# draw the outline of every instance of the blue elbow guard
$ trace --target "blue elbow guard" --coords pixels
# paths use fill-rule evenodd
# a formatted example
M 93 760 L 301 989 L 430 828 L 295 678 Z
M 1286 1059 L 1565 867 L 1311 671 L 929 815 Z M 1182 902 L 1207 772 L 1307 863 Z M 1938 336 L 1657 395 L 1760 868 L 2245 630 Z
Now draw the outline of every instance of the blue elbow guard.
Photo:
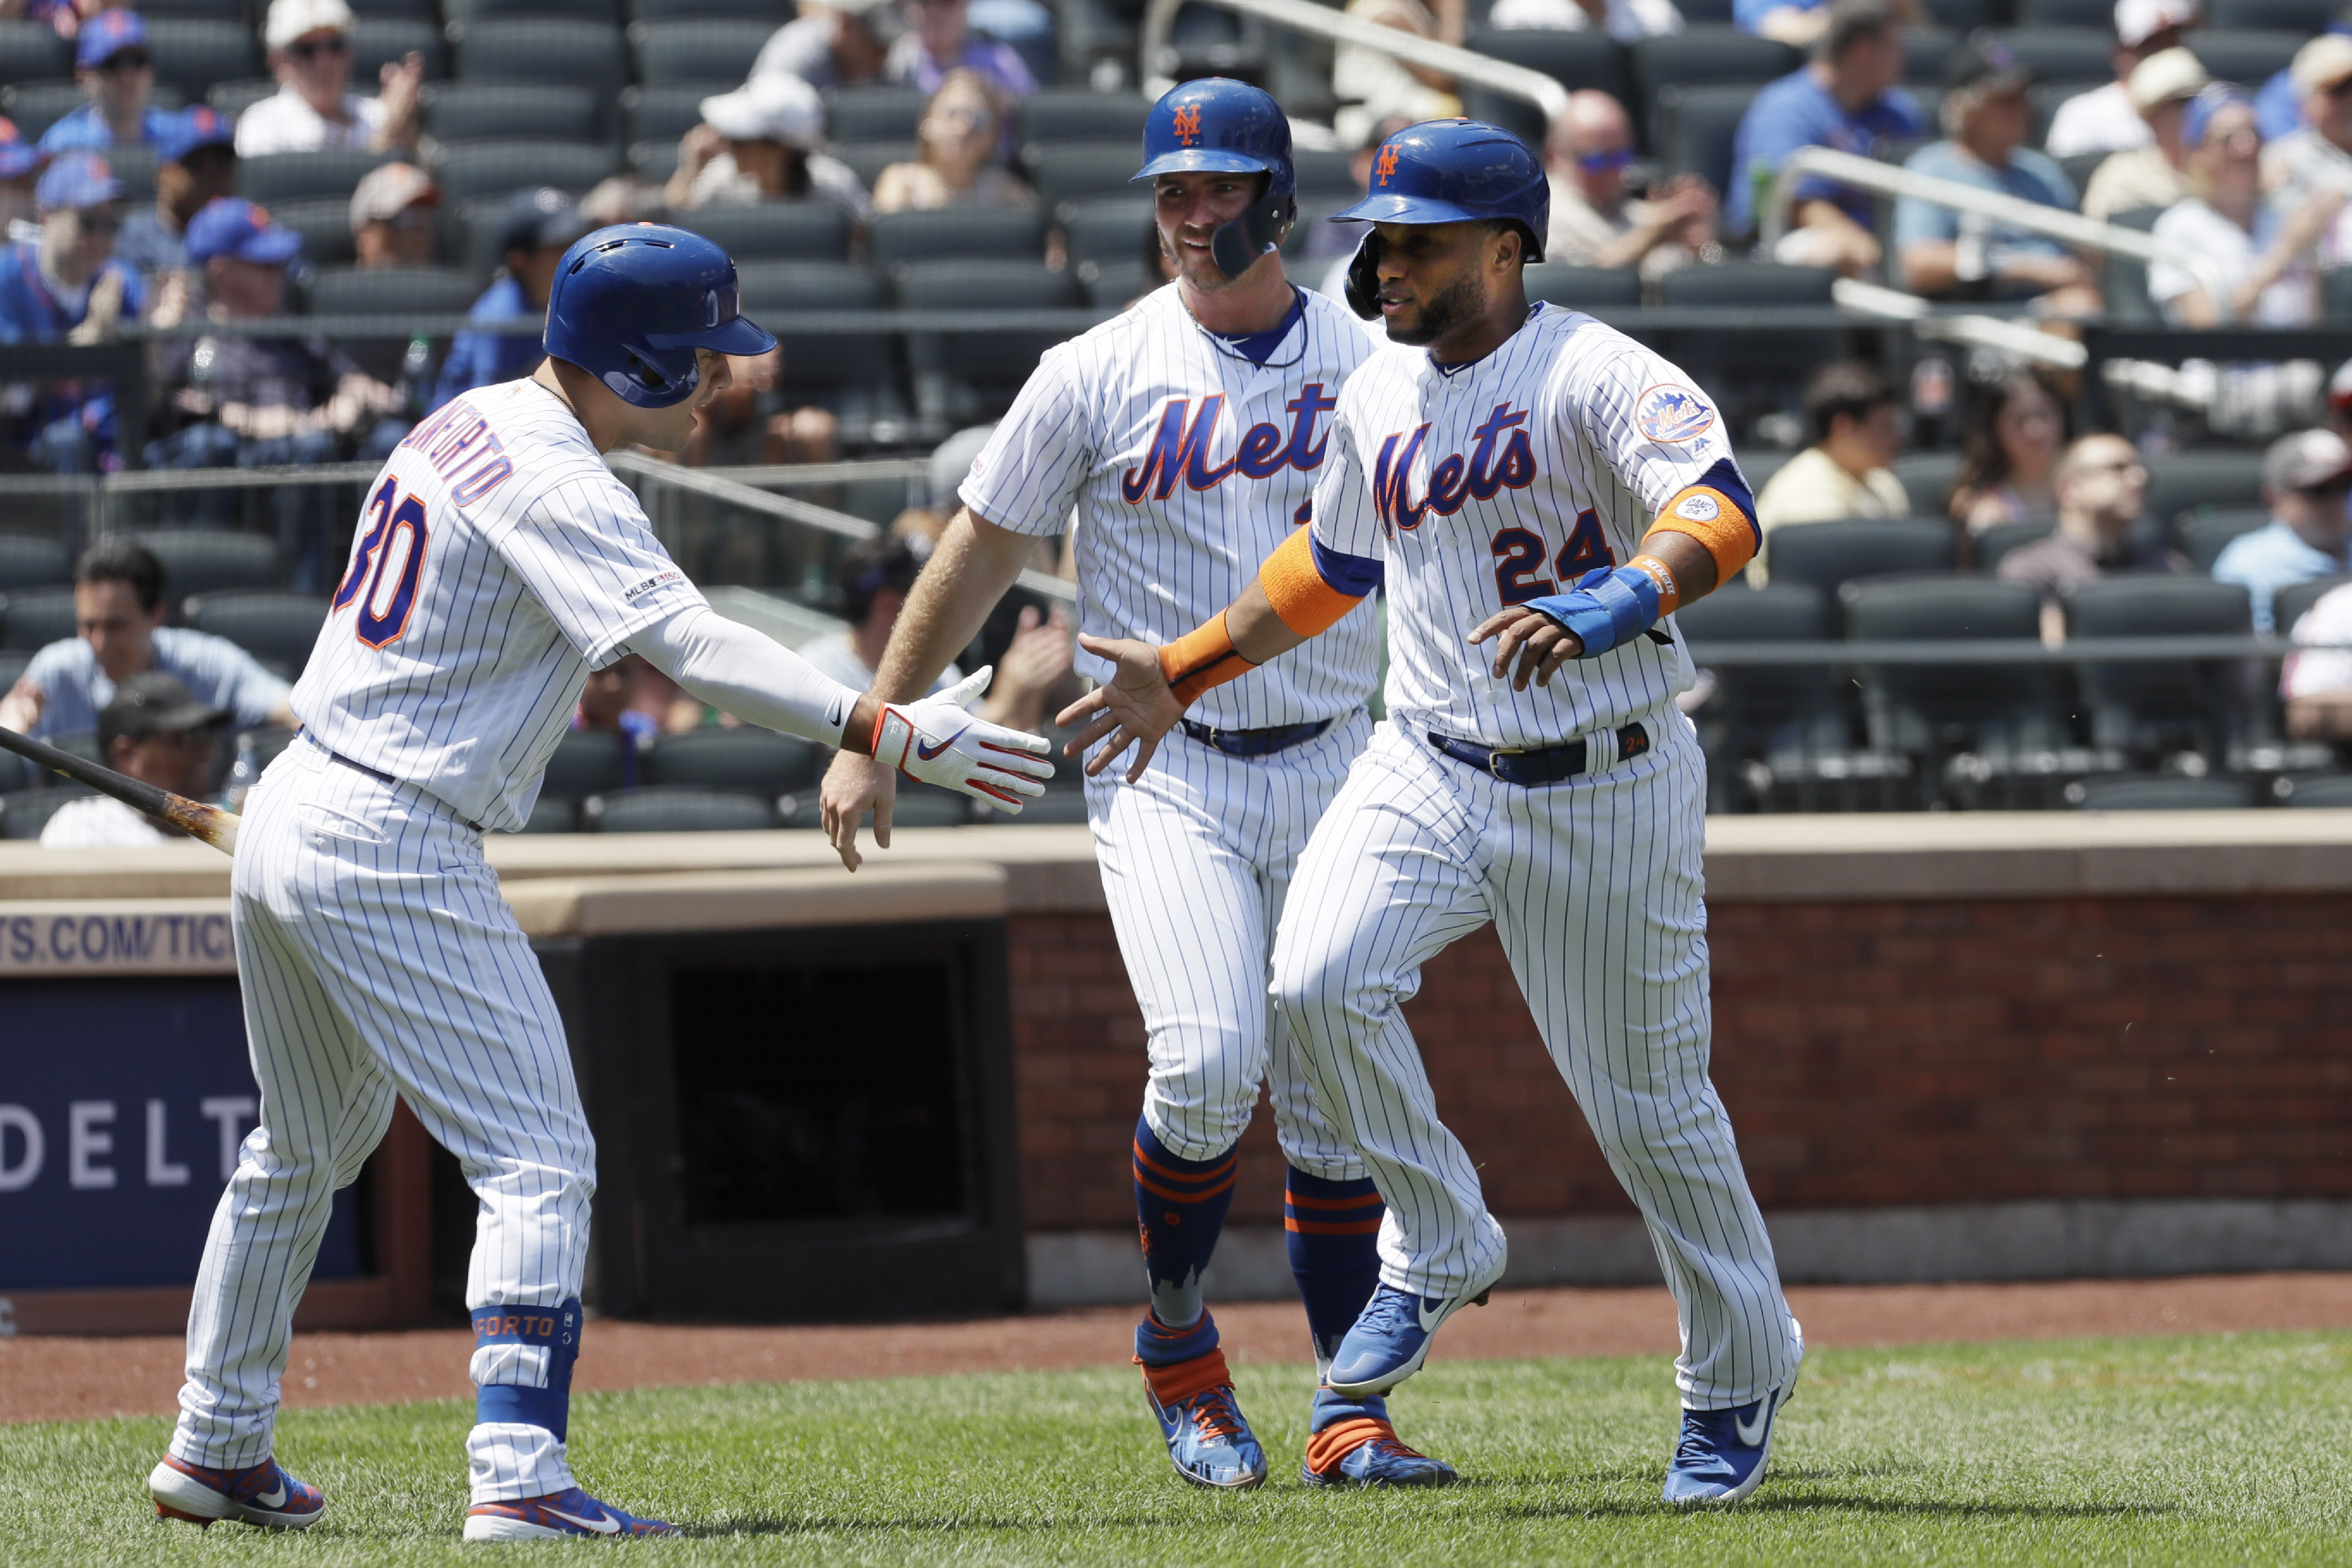
M 1585 574 L 1570 593 L 1529 600 L 1525 607 L 1544 615 L 1580 637 L 1583 647 L 1579 657 L 1592 657 L 1624 644 L 1650 628 L 1660 616 L 1660 592 L 1650 573 L 1628 565 L 1613 570 L 1597 568 Z

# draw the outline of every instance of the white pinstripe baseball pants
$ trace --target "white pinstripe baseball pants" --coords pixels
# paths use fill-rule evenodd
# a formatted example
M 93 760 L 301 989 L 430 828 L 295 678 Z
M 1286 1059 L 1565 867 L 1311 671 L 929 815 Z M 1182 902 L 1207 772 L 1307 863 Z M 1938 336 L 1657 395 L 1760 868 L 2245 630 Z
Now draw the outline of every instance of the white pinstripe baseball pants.
M 205 1467 L 243 1468 L 269 1455 L 293 1309 L 306 1285 L 336 1189 L 352 1182 L 389 1124 L 397 1090 L 433 1137 L 456 1155 L 480 1203 L 467 1304 L 556 1305 L 581 1291 L 595 1157 L 560 1021 L 538 963 L 481 855 L 479 836 L 420 790 L 371 779 L 298 741 L 265 773 L 243 818 L 232 877 L 233 919 L 252 1063 L 261 1091 L 260 1118 L 213 1220 L 194 1294 L 174 1454 Z M 572 1486 L 562 1442 L 538 1426 L 478 1424 L 467 1441 L 473 1501 L 536 1496 Z M 546 1385 L 546 1349 L 497 1344 L 477 1350 L 469 1371 L 477 1384 Z
M 1500 1268 L 1507 1248 L 1468 1152 L 1439 1119 L 1423 1063 L 1401 1012 L 1429 958 L 1492 920 L 1543 1039 L 1620 1181 L 1642 1211 L 1678 1309 L 1683 1344 L 1676 1377 L 1686 1407 L 1710 1409 L 1743 1405 L 1788 1380 L 1801 1354 L 1762 1220 L 1745 1180 L 1728 1120 L 1709 1079 L 1710 1016 L 1703 886 L 1704 763 L 1689 722 L 1667 706 L 1643 720 L 1654 742 L 1651 753 L 1543 788 L 1505 784 L 1383 722 L 1302 856 L 1276 947 L 1275 983 L 1319 1105 L 1363 1158 L 1389 1206 L 1380 1242 L 1385 1282 L 1426 1296 L 1449 1295 Z
M 1267 984 L 1269 954 L 1299 851 L 1345 779 L 1371 729 L 1360 709 L 1310 742 L 1262 758 L 1238 759 L 1171 731 L 1141 781 L 1126 784 L 1121 763 L 1087 784 L 1089 819 L 1115 934 L 1147 1027 L 1149 1065 L 1143 1115 L 1167 1149 L 1189 1160 L 1214 1159 L 1234 1146 L 1248 1123 L 1262 1082 L 1268 1085 L 1281 1147 L 1295 1166 L 1330 1180 L 1361 1180 L 1365 1167 L 1316 1109 L 1295 1061 L 1288 1034 L 1276 1023 Z

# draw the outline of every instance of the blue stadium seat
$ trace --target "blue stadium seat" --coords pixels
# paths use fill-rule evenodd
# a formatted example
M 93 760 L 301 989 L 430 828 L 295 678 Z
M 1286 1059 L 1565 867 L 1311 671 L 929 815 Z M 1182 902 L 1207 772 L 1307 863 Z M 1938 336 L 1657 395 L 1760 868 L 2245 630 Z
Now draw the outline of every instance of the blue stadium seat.
M 365 149 L 331 148 L 239 159 L 238 163 L 238 189 L 247 198 L 268 205 L 295 199 L 340 197 L 347 201 L 362 176 L 385 160 L 386 155 Z
M 2198 506 L 2248 508 L 2262 505 L 2262 452 L 2258 448 L 2191 448 L 2148 460 L 2149 480 L 2143 509 L 2147 518 L 2168 519 Z
M 1657 98 L 1663 88 L 1679 85 L 1762 85 L 1790 73 L 1803 64 L 1802 53 L 1790 46 L 1725 26 L 1693 26 L 1681 33 L 1642 39 L 1631 47 L 1633 76 L 1643 110 L 1635 116 L 1648 147 L 1661 145 L 1664 128 Z
M 625 790 L 589 797 L 583 805 L 580 824 L 583 830 L 615 833 L 770 830 L 779 825 L 773 803 L 756 795 L 686 787 Z
M 73 592 L 67 586 L 17 590 L 0 595 L 0 648 L 32 651 L 74 636 L 77 625 Z
M 1939 770 L 1944 756 L 1957 751 L 2008 752 L 2060 746 L 2068 739 L 2049 672 L 2040 665 L 1892 665 L 1865 667 L 1859 672 L 1871 748 L 1927 757 Z M 2041 595 L 2030 585 L 1940 573 L 1850 582 L 1839 594 L 1846 637 L 1853 640 L 2032 640 L 2039 637 Z
M 1728 191 L 1733 174 L 1734 149 L 1738 129 L 1759 89 L 1756 84 L 1685 85 L 1663 87 L 1657 100 L 1659 143 L 1654 151 L 1663 168 L 1669 174 L 1696 173 L 1719 193 Z
M 234 589 L 274 587 L 280 582 L 278 546 L 274 538 L 222 529 L 190 527 L 145 531 L 129 536 L 156 557 L 163 567 L 165 597 L 173 602 Z
M 424 99 L 425 127 L 439 143 L 499 139 L 592 140 L 603 134 L 602 115 L 594 96 L 586 89 L 572 84 L 457 81 L 429 87 Z
M 625 0 L 625 17 L 629 22 L 688 19 L 710 20 L 739 19 L 758 21 L 774 28 L 792 19 L 792 8 L 771 0 Z
M 1139 163 L 1138 147 L 1124 142 L 1045 144 L 1034 149 L 1037 157 L 1026 173 L 1046 212 L 1056 211 L 1063 203 L 1121 195 L 1136 188 L 1129 184 Z
M 627 80 L 627 63 L 619 29 L 608 24 L 549 17 L 528 17 L 452 23 L 449 30 L 455 47 L 459 76 L 473 79 L 557 82 L 583 86 L 602 101 L 616 98 Z
M 1522 275 L 1527 294 L 1531 300 L 1542 300 L 1571 310 L 1635 307 L 1642 303 L 1642 279 L 1634 268 L 1594 268 L 1549 261 L 1526 267 Z
M 2319 599 L 2336 588 L 2352 582 L 2352 575 L 2332 574 L 2281 587 L 2274 593 L 2273 605 L 2276 635 L 2285 637 Z
M 1064 332 L 1012 332 L 918 334 L 910 350 L 919 413 L 927 420 L 959 427 L 1001 415 L 1034 369 L 1043 353 L 1067 335 Z M 1080 302 L 1076 278 L 1049 270 L 1041 261 L 991 260 L 941 260 L 909 264 L 894 273 L 894 289 L 901 306 L 909 310 L 960 311 L 1074 308 Z
M 29 534 L 0 532 L 0 592 L 14 592 L 28 588 L 65 585 L 70 582 L 71 560 L 64 546 L 56 540 Z
M 522 188 L 545 184 L 580 195 L 617 171 L 617 163 L 610 144 L 603 142 L 519 140 L 469 142 L 446 148 L 436 162 L 435 174 L 442 184 L 445 201 L 458 202 L 501 195 Z
M 0 18 L 0 82 L 12 83 L 73 79 L 73 46 L 45 23 L 13 18 Z
M 2092 744 L 2127 751 L 2150 763 L 2183 747 L 2198 751 L 2218 767 L 2226 753 L 2241 712 L 2234 700 L 2235 669 L 2226 660 L 2199 664 L 2186 661 L 2080 665 L 2077 682 L 2089 712 Z M 2092 642 L 2103 637 L 2245 636 L 2252 632 L 2250 595 L 2244 585 L 2196 577 L 2132 574 L 2082 584 L 2064 598 L 2068 642 Z
M 1855 519 L 1782 524 L 1766 535 L 1765 554 L 1771 584 L 1809 584 L 1833 603 L 1845 584 L 1883 576 L 1950 571 L 1956 545 L 1951 526 L 1940 519 L 1916 517 L 1901 519 Z
M 2113 36 L 2106 24 L 2096 26 L 2024 26 L 1988 29 L 1986 39 L 2004 46 L 2033 72 L 2037 85 L 2075 83 L 2095 86 L 2112 79 Z
M 2172 525 L 2173 544 L 2200 574 L 2210 575 L 2214 561 L 2234 538 L 2265 526 L 2271 518 L 2267 507 L 2196 507 L 2175 517 Z
M 1034 262 L 1043 255 L 1043 219 L 1035 212 L 1002 208 L 956 207 L 877 214 L 868 223 L 867 253 L 876 268 L 887 272 L 901 265 L 955 258 Z
M 824 95 L 827 107 L 827 135 L 832 142 L 913 142 L 928 100 L 920 90 L 910 87 L 874 84 L 828 89 Z
M 809 788 L 817 778 L 818 748 L 810 741 L 751 726 L 706 728 L 658 738 L 646 753 L 642 765 L 642 779 L 648 785 L 693 786 L 741 793 L 770 799 Z
M 657 87 L 631 86 L 620 97 L 625 141 L 632 144 L 646 142 L 664 142 L 673 145 L 700 121 L 700 102 L 713 94 L 706 84 L 673 84 Z
M 1068 204 L 1057 211 L 1057 223 L 1065 237 L 1065 248 L 1070 266 L 1077 266 L 1089 262 L 1142 266 L 1147 238 L 1154 230 L 1151 198 L 1139 195 L 1126 195 Z
M 762 21 L 720 19 L 635 22 L 628 27 L 629 47 L 636 64 L 635 79 L 646 85 L 707 81 L 731 85 L 741 81 L 777 24 Z
M 471 24 L 481 21 L 521 17 L 544 17 L 590 22 L 606 26 L 618 26 L 621 20 L 617 0 L 443 0 L 444 8 L 450 22 Z
M 2026 519 L 1993 525 L 1972 536 L 1969 542 L 1971 566 L 1985 575 L 1996 575 L 2000 560 L 2012 552 L 2047 537 L 2054 531 L 2055 524 L 2053 517 Z
M 739 263 L 754 260 L 793 260 L 840 261 L 847 259 L 852 222 L 846 209 L 831 201 L 814 201 L 711 206 L 674 215 L 674 222 L 722 246 Z
M 276 590 L 245 590 L 207 594 L 188 599 L 183 607 L 183 622 L 194 630 L 226 638 L 259 659 L 299 674 L 311 653 L 329 612 L 329 600 L 323 596 Z
M 903 141 L 866 141 L 833 142 L 828 149 L 832 155 L 850 168 L 864 187 L 870 191 L 885 169 L 893 164 L 918 161 L 919 151 L 918 142 L 910 138 Z
M 158 17 L 147 23 L 157 83 L 169 85 L 187 99 L 199 100 L 215 82 L 260 75 L 262 60 L 255 34 L 241 22 L 197 17 Z
M 1048 89 L 1023 99 L 1015 108 L 1015 142 L 1024 148 L 1066 142 L 1122 142 L 1139 150 L 1142 127 L 1152 100 L 1139 93 Z
M 1465 46 L 1471 50 L 1545 73 L 1572 91 L 1590 89 L 1607 92 L 1631 106 L 1634 100 L 1624 47 L 1602 31 L 1482 27 L 1472 34 Z M 1526 102 L 1465 83 L 1463 94 L 1466 113 L 1508 129 L 1539 150 L 1546 132 L 1540 110 Z
M 0 113 L 5 113 L 26 142 L 36 142 L 57 121 L 89 100 L 79 83 L 69 78 L 59 80 L 17 81 L 0 89 Z
M 248 78 L 215 84 L 205 93 L 204 101 L 223 113 L 234 116 L 240 115 L 254 105 L 278 93 L 279 86 L 274 79 L 264 78 Z
M 352 32 L 352 81 L 373 92 L 383 65 L 404 59 L 410 52 L 421 56 L 426 81 L 438 81 L 449 75 L 448 52 L 444 34 L 429 19 L 381 16 L 358 18 Z
M 321 316 L 344 315 L 403 317 L 466 313 L 480 292 L 479 281 L 470 270 L 456 267 L 422 266 L 363 269 L 353 266 L 320 268 L 307 288 L 307 313 Z
M 2205 25 L 2213 29 L 2275 29 L 2295 32 L 2308 37 L 2327 29 L 2339 7 L 2338 0 L 2214 0 L 2206 11 Z

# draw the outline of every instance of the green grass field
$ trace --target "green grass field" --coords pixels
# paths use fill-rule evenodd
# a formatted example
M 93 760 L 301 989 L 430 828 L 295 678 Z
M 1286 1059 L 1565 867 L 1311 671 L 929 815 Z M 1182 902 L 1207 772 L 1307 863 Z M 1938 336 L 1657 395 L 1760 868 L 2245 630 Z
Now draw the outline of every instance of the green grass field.
M 480 1557 L 485 1551 L 620 1552 L 676 1563 L 1571 1563 L 1998 1562 L 2227 1563 L 2352 1562 L 2352 1334 L 2276 1334 L 1813 1352 L 1778 1441 L 1772 1479 L 1739 1510 L 1696 1517 L 1665 1512 L 1656 1500 L 1675 1415 L 1666 1365 L 1659 1359 L 1436 1363 L 1393 1402 L 1407 1439 L 1455 1462 L 1465 1483 L 1440 1493 L 1330 1494 L 1297 1483 L 1309 1373 L 1304 1366 L 1244 1366 L 1240 1392 L 1275 1459 L 1275 1480 L 1256 1494 L 1207 1496 L 1183 1487 L 1160 1458 L 1132 1373 L 1110 1371 L 590 1394 L 574 1400 L 573 1459 L 592 1490 L 684 1524 L 686 1541 L 465 1549 L 459 1542 L 466 1406 L 449 1402 L 289 1414 L 279 1428 L 279 1456 L 330 1495 L 327 1519 L 300 1537 L 224 1525 L 202 1531 L 153 1520 L 141 1485 L 169 1429 L 161 1418 L 0 1427 L 0 1562 L 96 1563 L 411 1563 Z

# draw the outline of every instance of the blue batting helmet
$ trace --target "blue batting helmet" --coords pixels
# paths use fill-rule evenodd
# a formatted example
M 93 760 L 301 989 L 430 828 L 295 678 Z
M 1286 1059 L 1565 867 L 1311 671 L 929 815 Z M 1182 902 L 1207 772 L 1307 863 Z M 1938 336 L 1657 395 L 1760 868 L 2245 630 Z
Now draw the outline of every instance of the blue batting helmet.
M 1142 139 L 1143 167 L 1131 179 L 1143 182 L 1166 174 L 1194 172 L 1263 173 L 1268 175 L 1267 190 L 1241 217 L 1221 226 L 1212 237 L 1212 256 L 1228 277 L 1238 277 L 1276 244 L 1296 216 L 1296 177 L 1289 124 L 1280 106 L 1267 93 L 1244 82 L 1211 77 L 1178 85 L 1161 97 L 1148 114 Z
M 777 340 L 740 314 L 736 266 L 722 247 L 701 237 L 665 224 L 637 223 L 602 227 L 576 240 L 562 256 L 552 282 L 543 342 L 546 352 L 593 374 L 625 401 L 640 407 L 667 407 L 691 397 L 700 382 L 696 350 L 706 348 L 734 355 L 764 354 Z
M 1365 198 L 1333 216 L 1332 222 L 1349 219 L 1406 225 L 1433 225 L 1465 221 L 1504 220 L 1524 230 L 1526 261 L 1541 261 L 1549 223 L 1549 183 L 1539 161 L 1517 137 L 1496 126 L 1465 119 L 1427 121 L 1404 128 L 1387 139 L 1375 153 Z

